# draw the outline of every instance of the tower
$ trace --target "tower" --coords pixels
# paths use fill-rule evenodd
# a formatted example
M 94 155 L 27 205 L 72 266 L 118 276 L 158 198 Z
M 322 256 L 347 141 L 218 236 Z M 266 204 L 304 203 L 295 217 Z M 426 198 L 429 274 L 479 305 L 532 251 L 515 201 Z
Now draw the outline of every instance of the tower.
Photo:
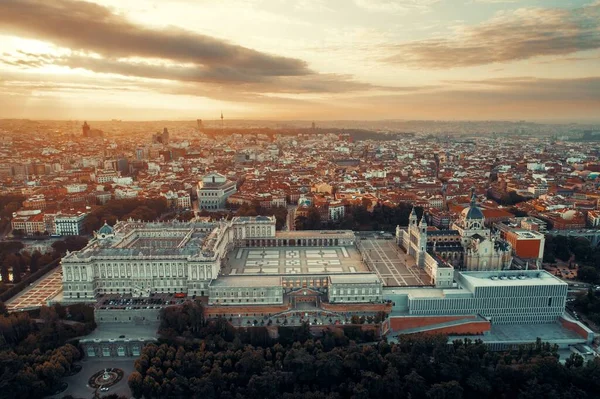
M 223 113 L 221 110 L 221 117 L 220 115 L 221 123 L 221 129 L 223 133 L 224 130 L 224 120 Z
M 169 143 L 170 135 L 167 128 L 165 127 L 162 134 L 162 142 L 165 146 L 166 145 Z
M 409 226 L 412 226 L 417 224 L 417 214 L 416 216 L 415 208 L 413 207 L 409 216 Z
M 82 132 L 84 137 L 88 137 L 89 135 L 90 127 L 87 123 L 87 121 L 86 120 L 82 126 Z
M 202 119 L 197 119 L 197 123 L 198 131 L 199 132 L 201 133 L 204 129 L 203 123 Z

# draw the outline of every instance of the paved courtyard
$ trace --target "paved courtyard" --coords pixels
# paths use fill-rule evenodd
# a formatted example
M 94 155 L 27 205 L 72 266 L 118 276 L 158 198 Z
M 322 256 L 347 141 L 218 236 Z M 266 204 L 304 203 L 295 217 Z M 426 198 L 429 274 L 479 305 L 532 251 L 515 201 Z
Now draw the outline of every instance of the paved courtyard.
M 258 275 L 262 274 L 273 275 L 316 274 L 349 273 L 364 272 L 369 271 L 361 261 L 360 256 L 355 247 L 278 247 L 276 248 L 236 248 L 227 255 L 226 265 L 223 269 L 223 275 Z
M 87 358 L 81 361 L 82 371 L 73 376 L 62 379 L 69 384 L 66 391 L 57 395 L 49 396 L 47 398 L 61 398 L 68 395 L 71 395 L 76 398 L 93 398 L 95 390 L 88 386 L 88 381 L 91 376 L 97 372 L 109 368 L 118 368 L 123 370 L 124 374 L 122 380 L 110 388 L 108 392 L 99 393 L 103 396 L 111 394 L 124 395 L 122 396 L 131 397 L 131 392 L 128 386 L 127 381 L 129 376 L 134 370 L 134 363 L 137 358 L 128 357 L 130 358 L 103 358 L 93 359 Z
M 366 239 L 362 239 L 359 244 L 365 261 L 368 265 L 380 278 L 383 282 L 384 286 L 419 286 L 428 285 L 429 277 L 425 271 L 416 266 L 416 262 L 414 258 L 404 253 L 397 245 L 394 240 Z
M 36 281 L 29 287 L 6 303 L 8 310 L 15 310 L 32 308 L 47 305 L 47 300 L 62 291 L 62 268 L 59 266 L 48 273 Z

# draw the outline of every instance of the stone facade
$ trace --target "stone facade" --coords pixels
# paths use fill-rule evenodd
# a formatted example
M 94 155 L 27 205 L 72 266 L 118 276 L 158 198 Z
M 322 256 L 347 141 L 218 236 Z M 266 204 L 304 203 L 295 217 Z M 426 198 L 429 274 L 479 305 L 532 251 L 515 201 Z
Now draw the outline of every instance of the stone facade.
M 329 276 L 329 282 L 328 297 L 330 303 L 372 303 L 381 302 L 382 298 L 382 283 L 376 275 L 370 274 L 354 274 L 350 275 L 333 275 Z
M 452 225 L 452 230 L 429 230 L 424 215 L 419 222 L 415 211 L 411 212 L 408 229 L 404 230 L 397 226 L 396 233 L 397 242 L 409 255 L 414 257 L 418 266 L 425 267 L 427 253 L 434 254 L 438 256 L 444 261 L 459 269 L 473 271 L 502 270 L 510 267 L 512 260 L 512 247 L 508 242 L 500 238 L 499 232 L 494 232 L 490 229 L 485 227 L 485 219 L 482 212 L 475 204 L 475 198 L 473 194 L 470 207 L 465 209 L 457 222 Z
M 283 304 L 283 290 L 281 277 L 271 276 L 237 276 L 233 277 L 222 277 L 212 282 L 209 291 L 209 305 L 246 305 L 250 304 L 257 305 L 278 305 Z
M 227 253 L 237 247 L 302 246 L 349 246 L 355 244 L 355 235 L 349 231 L 275 232 L 275 217 L 258 216 L 254 217 L 236 217 L 231 220 L 212 222 L 200 221 L 159 223 L 155 222 L 123 221 L 112 227 L 106 224 L 95 233 L 94 237 L 84 249 L 66 255 L 61 262 L 63 273 L 63 302 L 94 302 L 97 295 L 108 294 L 131 295 L 135 297 L 145 297 L 153 293 L 184 293 L 188 295 L 208 296 L 216 304 L 247 304 L 251 303 L 282 304 L 283 292 L 303 287 L 309 287 L 320 290 L 325 294 L 328 282 L 327 275 L 303 275 L 283 276 L 274 284 L 263 282 L 276 276 L 264 276 L 259 279 L 260 286 L 235 286 L 242 283 L 243 276 L 230 277 L 236 281 L 230 286 L 221 284 L 229 278 L 218 276 Z M 126 319 L 117 321 L 130 321 L 125 314 Z
M 212 173 L 202 177 L 201 181 L 198 184 L 197 190 L 199 209 L 215 210 L 224 208 L 228 197 L 237 192 L 236 182 L 228 181 L 225 176 L 217 173 Z

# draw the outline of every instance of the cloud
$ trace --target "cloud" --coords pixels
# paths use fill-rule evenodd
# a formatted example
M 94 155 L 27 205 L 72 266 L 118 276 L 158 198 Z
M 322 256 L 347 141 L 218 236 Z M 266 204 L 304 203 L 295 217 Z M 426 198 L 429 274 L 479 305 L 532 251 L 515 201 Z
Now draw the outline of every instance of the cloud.
M 406 86 L 394 87 L 375 85 L 354 80 L 352 76 L 347 74 L 325 73 L 309 73 L 299 76 L 275 76 L 267 77 L 248 74 L 230 67 L 225 67 L 216 69 L 190 64 L 171 64 L 143 59 L 110 59 L 78 54 L 55 56 L 19 51 L 15 54 L 7 54 L 0 60 L 0 64 L 14 66 L 23 69 L 50 66 L 59 66 L 74 69 L 82 69 L 98 73 L 116 75 L 123 77 L 153 79 L 183 83 L 195 84 L 207 91 L 214 92 L 220 92 L 223 86 L 231 87 L 230 91 L 243 93 L 247 96 L 254 94 L 259 95 L 264 92 L 273 93 L 343 93 L 374 90 L 407 92 L 428 89 L 432 86 Z
M 473 26 L 458 27 L 455 36 L 416 41 L 390 46 L 395 55 L 384 58 L 386 62 L 418 68 L 424 67 L 434 69 L 472 66 L 508 62 L 542 56 L 559 56 L 571 54 L 575 52 L 600 48 L 600 1 L 590 5 L 575 9 L 558 9 L 522 8 L 512 11 L 502 11 L 489 21 Z
M 472 3 L 479 3 L 492 4 L 511 3 L 516 3 L 522 1 L 520 0 L 472 0 Z
M 0 31 L 48 41 L 69 51 L 61 51 L 61 55 L 35 54 L 20 52 L 3 58 L 0 63 L 23 69 L 54 65 L 71 68 L 80 68 L 98 73 L 112 74 L 133 77 L 202 84 L 204 89 L 211 85 L 217 89 L 208 91 L 219 92 L 221 86 L 227 86 L 239 93 L 283 92 L 288 93 L 328 93 L 364 90 L 398 90 L 393 87 L 388 88 L 355 81 L 350 75 L 334 74 L 322 74 L 313 70 L 302 60 L 263 53 L 204 35 L 171 27 L 162 29 L 145 27 L 131 22 L 107 8 L 93 3 L 69 0 L 1 0 L 0 5 Z
M 400 13 L 403 14 L 416 11 L 425 12 L 430 11 L 432 5 L 439 2 L 441 0 L 354 0 L 355 5 L 370 12 Z
M 238 75 L 249 76 L 251 80 L 274 76 L 299 76 L 312 73 L 305 61 L 263 53 L 208 36 L 172 27 L 161 29 L 154 29 L 134 24 L 123 17 L 114 13 L 108 8 L 92 3 L 68 0 L 1 0 L 0 5 L 0 30 L 11 33 L 46 40 L 70 49 L 96 53 L 108 58 L 129 57 L 160 58 L 179 63 L 191 63 L 216 73 L 221 69 L 235 70 Z
M 600 77 L 594 75 L 593 77 L 566 79 L 555 79 L 528 77 L 518 77 L 483 79 L 484 80 L 473 80 L 445 81 L 449 84 L 462 86 L 466 91 L 475 91 L 485 93 L 493 92 L 493 98 L 518 99 L 526 99 L 542 103 L 545 101 L 574 101 L 583 100 L 595 102 L 600 102 Z

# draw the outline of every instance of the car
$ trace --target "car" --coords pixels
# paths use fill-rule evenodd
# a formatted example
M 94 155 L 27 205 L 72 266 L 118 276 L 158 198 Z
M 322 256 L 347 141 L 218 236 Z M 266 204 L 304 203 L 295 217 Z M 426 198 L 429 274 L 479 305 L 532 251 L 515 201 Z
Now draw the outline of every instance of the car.
M 109 388 L 107 387 L 101 387 L 100 390 L 101 392 L 105 392 L 109 391 Z
M 120 335 L 119 338 L 125 338 L 125 335 Z

